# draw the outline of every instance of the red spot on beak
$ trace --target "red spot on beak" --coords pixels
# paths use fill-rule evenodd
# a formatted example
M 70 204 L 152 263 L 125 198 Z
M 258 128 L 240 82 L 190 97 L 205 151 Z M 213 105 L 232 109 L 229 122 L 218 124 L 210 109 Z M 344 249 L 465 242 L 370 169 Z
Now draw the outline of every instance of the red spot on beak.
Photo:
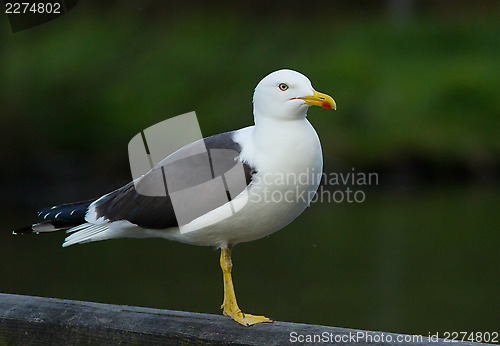
M 321 107 L 325 108 L 326 109 L 330 109 L 332 108 L 330 104 L 326 102 L 322 102 Z

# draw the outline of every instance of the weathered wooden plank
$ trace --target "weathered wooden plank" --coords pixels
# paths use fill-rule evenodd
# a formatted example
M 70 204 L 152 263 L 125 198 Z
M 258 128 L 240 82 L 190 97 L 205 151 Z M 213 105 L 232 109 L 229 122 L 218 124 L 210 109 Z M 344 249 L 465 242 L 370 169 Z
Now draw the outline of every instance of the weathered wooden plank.
M 287 344 L 307 336 L 319 338 L 323 341 L 330 341 L 346 345 L 359 345 L 365 343 L 384 345 L 449 345 L 442 341 L 432 342 L 427 338 L 420 338 L 391 333 L 373 332 L 316 325 L 281 322 L 244 327 L 237 324 L 225 316 L 125 306 L 7 294 L 0 293 L 0 345 L 146 345 L 199 344 L 268 345 Z M 471 343 L 461 343 L 460 346 L 479 345 Z

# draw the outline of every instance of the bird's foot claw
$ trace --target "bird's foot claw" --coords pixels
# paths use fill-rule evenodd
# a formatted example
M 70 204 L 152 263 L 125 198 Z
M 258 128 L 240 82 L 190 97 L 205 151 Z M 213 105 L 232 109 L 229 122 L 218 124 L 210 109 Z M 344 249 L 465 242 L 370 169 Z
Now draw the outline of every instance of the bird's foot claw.
M 242 312 L 238 309 L 237 311 L 224 309 L 224 315 L 230 316 L 232 319 L 244 326 L 250 326 L 259 323 L 269 323 L 273 322 L 272 320 L 264 316 L 259 316 L 248 314 Z

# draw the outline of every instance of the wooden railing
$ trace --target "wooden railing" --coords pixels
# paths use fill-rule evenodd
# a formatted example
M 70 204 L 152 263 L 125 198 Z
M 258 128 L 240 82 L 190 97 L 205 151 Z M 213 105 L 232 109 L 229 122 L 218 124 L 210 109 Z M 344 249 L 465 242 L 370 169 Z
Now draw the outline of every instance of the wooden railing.
M 432 340 L 421 336 L 357 330 L 325 326 L 282 322 L 276 322 L 244 327 L 236 323 L 226 316 L 135 307 L 18 295 L 0 293 L 0 345 L 141 345 L 206 344 L 269 345 L 315 343 L 328 344 L 332 343 L 348 345 L 374 344 L 383 345 L 451 345 L 443 340 Z M 471 343 L 453 343 L 453 345 L 479 345 Z

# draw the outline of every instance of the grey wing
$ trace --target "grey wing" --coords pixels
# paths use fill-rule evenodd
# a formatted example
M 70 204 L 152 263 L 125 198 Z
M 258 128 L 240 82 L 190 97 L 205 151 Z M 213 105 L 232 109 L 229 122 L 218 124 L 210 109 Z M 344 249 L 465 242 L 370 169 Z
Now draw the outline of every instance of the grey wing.
M 93 203 L 96 219 L 101 217 L 111 221 L 126 220 L 141 227 L 149 229 L 162 229 L 174 227 L 178 227 L 179 223 L 184 224 L 197 217 L 230 201 L 245 189 L 250 183 L 255 170 L 247 164 L 239 161 L 240 145 L 233 141 L 233 132 L 226 132 L 203 139 L 206 148 L 205 152 L 196 152 L 197 145 L 190 144 L 180 149 L 163 160 L 138 181 L 132 182 L 104 196 Z M 225 190 L 225 198 L 209 198 L 216 186 L 211 183 L 217 179 L 222 182 Z M 181 203 L 184 209 L 189 209 L 189 215 L 187 219 L 178 220 L 179 212 L 176 217 L 176 212 L 179 201 L 178 195 L 182 197 Z M 196 198 L 184 198 L 183 193 L 190 190 L 196 191 Z

